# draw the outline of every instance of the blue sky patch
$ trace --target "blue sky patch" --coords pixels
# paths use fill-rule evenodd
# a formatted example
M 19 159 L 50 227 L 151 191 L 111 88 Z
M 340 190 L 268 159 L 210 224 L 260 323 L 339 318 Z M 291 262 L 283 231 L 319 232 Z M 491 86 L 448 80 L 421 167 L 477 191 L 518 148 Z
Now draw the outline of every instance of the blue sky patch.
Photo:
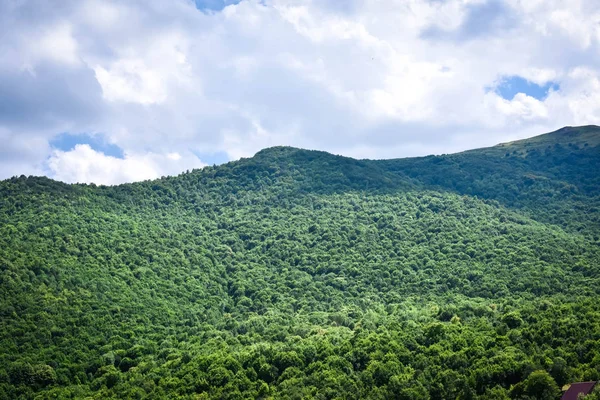
M 109 143 L 104 135 L 98 134 L 91 135 L 86 133 L 80 134 L 62 133 L 53 138 L 49 143 L 54 148 L 64 151 L 70 151 L 78 144 L 86 144 L 96 151 L 104 153 L 105 155 L 123 159 L 124 157 L 124 152 L 119 146 Z
M 495 92 L 506 100 L 512 100 L 517 93 L 523 93 L 531 97 L 533 97 L 539 100 L 544 100 L 547 96 L 550 90 L 555 91 L 559 90 L 560 87 L 557 83 L 550 81 L 543 85 L 539 85 L 524 78 L 516 75 L 514 76 L 509 76 L 502 78 L 499 84 L 494 89 Z
M 226 7 L 226 6 L 234 4 L 238 4 L 241 0 L 195 0 L 196 8 L 203 10 L 220 11 Z

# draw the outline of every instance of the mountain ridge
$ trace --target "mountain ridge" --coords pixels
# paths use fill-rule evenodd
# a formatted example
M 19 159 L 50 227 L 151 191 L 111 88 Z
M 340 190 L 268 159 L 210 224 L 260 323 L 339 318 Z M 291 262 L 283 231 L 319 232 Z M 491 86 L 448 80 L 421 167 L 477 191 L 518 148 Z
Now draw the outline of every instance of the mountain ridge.
M 221 165 L 226 165 L 234 163 L 245 162 L 249 160 L 262 161 L 281 159 L 291 156 L 305 155 L 309 161 L 320 157 L 327 157 L 352 163 L 361 162 L 375 163 L 380 161 L 385 162 L 401 160 L 415 160 L 432 157 L 444 157 L 460 155 L 466 153 L 476 153 L 487 152 L 491 150 L 502 150 L 514 146 L 530 147 L 535 144 L 539 147 L 550 144 L 556 144 L 568 146 L 569 143 L 586 145 L 587 141 L 591 142 L 590 149 L 600 145 L 600 127 L 595 125 L 585 125 L 583 126 L 566 126 L 555 131 L 538 135 L 528 138 L 497 144 L 493 146 L 477 148 L 454 153 L 409 157 L 382 159 L 365 159 L 355 158 L 314 149 L 307 149 L 284 145 L 268 147 L 260 150 L 251 157 L 243 157 L 238 160 L 230 161 Z M 145 180 L 144 182 L 176 177 L 183 174 L 179 174 L 161 178 Z M 72 183 L 76 185 L 86 185 L 86 183 Z M 96 185 L 99 186 L 117 186 L 122 184 L 115 185 Z M 18 178 L 15 176 L 4 180 Z M 55 179 L 47 178 L 53 181 Z M 126 183 L 131 184 L 136 182 Z
M 527 138 L 506 142 L 502 142 L 495 145 L 465 150 L 460 152 L 444 154 L 381 159 L 359 158 L 350 157 L 321 150 L 300 148 L 292 146 L 282 145 L 268 147 L 260 150 L 252 157 L 269 155 L 278 153 L 282 156 L 286 156 L 285 152 L 295 153 L 300 152 L 317 153 L 361 161 L 387 161 L 401 159 L 414 159 L 434 156 L 434 157 L 454 155 L 470 152 L 476 152 L 486 150 L 508 147 L 516 145 L 529 145 L 535 143 L 542 145 L 550 142 L 565 145 L 569 143 L 580 144 L 585 144 L 587 139 L 592 142 L 592 147 L 600 146 L 600 126 L 594 125 L 583 125 L 581 126 L 565 126 L 554 131 L 537 135 Z

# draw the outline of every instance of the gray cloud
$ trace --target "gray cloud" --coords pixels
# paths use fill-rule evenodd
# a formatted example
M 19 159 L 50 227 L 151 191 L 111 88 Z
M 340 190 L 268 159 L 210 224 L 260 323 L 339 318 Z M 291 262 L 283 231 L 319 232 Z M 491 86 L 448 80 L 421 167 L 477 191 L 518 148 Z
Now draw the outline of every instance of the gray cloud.
M 18 71 L 0 71 L 0 120 L 3 125 L 16 129 L 25 130 L 41 129 L 50 126 L 90 124 L 103 114 L 104 108 L 101 89 L 91 70 L 86 68 L 67 69 L 47 63 L 36 65 L 35 71 L 22 70 Z

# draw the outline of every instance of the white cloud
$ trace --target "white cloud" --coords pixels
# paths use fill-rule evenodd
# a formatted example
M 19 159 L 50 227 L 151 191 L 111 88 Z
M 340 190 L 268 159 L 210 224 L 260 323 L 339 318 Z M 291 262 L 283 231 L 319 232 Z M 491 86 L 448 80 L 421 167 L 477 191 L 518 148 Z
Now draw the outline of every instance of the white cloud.
M 108 101 L 120 101 L 144 104 L 159 104 L 165 102 L 170 90 L 177 89 L 176 86 L 193 84 L 193 79 L 191 75 L 191 66 L 187 63 L 188 39 L 185 34 L 175 31 L 170 32 L 162 32 L 158 35 L 154 35 L 147 41 L 135 48 L 128 46 L 114 49 L 119 57 L 115 59 L 100 59 L 98 64 L 93 67 L 97 79 L 102 88 L 104 98 Z
M 77 64 L 79 60 L 77 53 L 77 43 L 72 34 L 72 29 L 69 24 L 62 22 L 42 32 L 40 36 L 32 45 L 40 58 L 47 58 L 58 63 L 64 63 L 72 65 Z
M 52 63 L 64 68 L 73 68 L 82 64 L 79 55 L 79 45 L 73 34 L 73 26 L 66 20 L 58 19 L 50 22 L 46 25 L 29 27 L 26 33 L 11 30 L 12 26 L 7 26 L 0 42 L 0 46 L 3 56 L 1 67 L 25 71 L 36 76 L 36 66 L 46 63 Z
M 562 100 L 567 102 L 570 111 L 577 121 L 582 124 L 597 124 L 600 116 L 600 72 L 596 70 L 581 67 L 583 68 L 577 68 L 570 72 L 568 78 L 568 82 L 564 87 L 564 98 Z
M 138 181 L 158 178 L 165 173 L 176 174 L 188 169 L 198 168 L 206 166 L 192 154 L 184 157 L 177 153 L 159 154 L 154 153 L 136 154 L 126 153 L 123 159 L 105 155 L 94 150 L 88 144 L 79 144 L 69 151 L 54 150 L 48 161 L 47 165 L 56 179 L 71 183 L 93 183 L 109 185 L 118 183 Z
M 118 25 L 126 22 L 127 11 L 124 7 L 120 7 L 107 1 L 99 0 L 90 0 L 82 2 L 82 5 L 78 11 L 78 17 L 87 25 L 102 31 L 109 32 Z
M 491 92 L 486 95 L 486 103 L 497 111 L 508 117 L 524 120 L 542 120 L 548 116 L 548 111 L 543 102 L 538 100 L 523 93 L 517 93 L 512 100 L 507 100 L 502 98 L 496 94 Z
M 521 71 L 519 75 L 531 82 L 535 83 L 542 86 L 550 82 L 561 78 L 559 72 L 553 69 L 547 68 L 529 68 Z
M 167 158 L 170 160 L 177 161 L 181 159 L 181 155 L 180 154 L 176 152 L 172 152 L 167 154 Z
M 139 59 L 121 59 L 114 63 L 108 70 L 99 65 L 94 68 L 96 77 L 102 88 L 104 98 L 109 101 L 121 101 L 138 103 L 143 104 L 157 104 L 165 101 L 167 94 L 163 82 L 159 73 L 145 65 L 144 61 Z
M 21 168 L 36 172 L 49 156 L 50 174 L 57 179 L 111 182 L 128 181 L 178 172 L 177 168 L 195 164 L 195 154 L 226 153 L 233 159 L 250 155 L 263 147 L 283 144 L 319 149 L 360 157 L 392 157 L 456 151 L 496 143 L 553 130 L 563 125 L 600 124 L 600 3 L 593 0 L 472 1 L 390 0 L 353 0 L 348 2 L 305 0 L 244 0 L 219 12 L 199 12 L 191 0 L 65 1 L 51 5 L 40 0 L 0 3 L 0 66 L 0 118 L 0 128 L 12 134 L 11 158 L 0 152 L 0 176 L 5 178 Z M 49 138 L 63 132 L 101 132 L 128 155 L 124 161 L 93 152 L 80 177 L 75 167 L 87 149 L 50 153 Z M 503 77 L 518 75 L 541 85 L 553 80 L 561 87 L 542 101 L 521 93 L 508 101 L 486 90 Z M 15 162 L 19 154 L 27 154 L 29 168 Z M 39 151 L 28 151 L 21 143 L 38 143 Z

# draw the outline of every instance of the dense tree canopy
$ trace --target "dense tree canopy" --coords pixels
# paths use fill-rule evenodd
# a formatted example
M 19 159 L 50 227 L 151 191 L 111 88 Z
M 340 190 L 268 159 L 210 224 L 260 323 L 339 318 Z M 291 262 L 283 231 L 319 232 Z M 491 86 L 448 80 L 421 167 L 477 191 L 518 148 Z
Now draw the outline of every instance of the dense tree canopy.
M 595 126 L 563 130 L 526 141 L 452 155 L 381 161 L 360 161 L 319 152 L 280 147 L 260 151 L 255 157 L 157 180 L 117 186 L 69 185 L 38 177 L 15 177 L 0 184 L 0 398 L 179 398 L 388 399 L 556 399 L 562 386 L 572 381 L 600 379 L 600 146 L 600 131 Z

